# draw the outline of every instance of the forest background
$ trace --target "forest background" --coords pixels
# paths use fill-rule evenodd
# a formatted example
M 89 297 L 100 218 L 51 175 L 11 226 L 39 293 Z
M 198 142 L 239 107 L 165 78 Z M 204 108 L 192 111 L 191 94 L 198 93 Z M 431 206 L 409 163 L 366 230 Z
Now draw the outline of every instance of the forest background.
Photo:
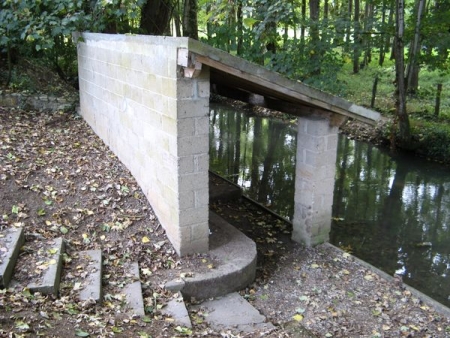
M 30 60 L 58 73 L 63 80 L 77 86 L 76 42 L 72 41 L 72 33 L 76 31 L 186 36 L 197 39 L 319 89 L 345 98 L 358 104 L 370 107 L 382 113 L 389 121 L 378 131 L 380 137 L 390 141 L 391 148 L 399 147 L 441 162 L 450 163 L 450 55 L 450 0 L 277 0 L 184 0 L 5 0 L 0 5 L 0 67 L 5 70 L 0 75 L 2 91 L 38 91 L 25 76 L 21 75 L 16 66 L 23 60 Z

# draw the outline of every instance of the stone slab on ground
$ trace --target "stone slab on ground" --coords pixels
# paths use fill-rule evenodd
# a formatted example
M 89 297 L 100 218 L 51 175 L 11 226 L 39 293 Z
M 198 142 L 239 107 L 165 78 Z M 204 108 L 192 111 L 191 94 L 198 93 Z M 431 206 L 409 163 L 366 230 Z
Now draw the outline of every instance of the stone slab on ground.
M 228 329 L 234 331 L 250 333 L 257 330 L 269 332 L 275 328 L 272 323 L 266 322 L 266 318 L 262 315 L 256 309 L 237 293 L 233 292 L 223 297 L 207 301 L 191 307 L 192 309 L 197 311 L 201 309 L 207 313 L 204 318 L 204 319 L 213 329 L 218 330 Z
M 24 243 L 24 235 L 23 228 L 11 228 L 4 231 L 0 232 L 0 287 L 4 288 L 8 286 L 11 279 L 15 264 L 21 248 Z
M 90 299 L 92 299 L 96 302 L 100 302 L 102 295 L 102 255 L 101 250 L 87 250 L 79 253 L 79 258 L 83 260 L 87 261 L 87 265 L 88 273 L 85 280 L 84 279 L 83 288 L 80 290 L 79 299 L 83 301 Z
M 178 299 L 173 299 L 168 302 L 165 307 L 161 310 L 163 314 L 169 316 L 174 320 L 174 324 L 189 328 L 191 328 L 192 324 L 187 310 L 184 302 L 182 298 Z
M 129 283 L 124 286 L 123 291 L 126 297 L 127 305 L 127 312 L 139 316 L 145 316 L 144 301 L 143 302 L 142 289 L 139 274 L 139 266 L 137 262 L 134 262 L 129 265 L 127 276 L 132 279 Z
M 62 266 L 62 255 L 64 252 L 64 241 L 62 237 L 49 241 L 51 242 L 47 243 L 46 252 L 50 252 L 52 254 L 48 259 L 48 267 L 45 271 L 40 281 L 33 283 L 28 285 L 28 289 L 32 292 L 39 292 L 43 294 L 50 294 L 57 295 L 59 291 L 59 287 L 60 283 Z

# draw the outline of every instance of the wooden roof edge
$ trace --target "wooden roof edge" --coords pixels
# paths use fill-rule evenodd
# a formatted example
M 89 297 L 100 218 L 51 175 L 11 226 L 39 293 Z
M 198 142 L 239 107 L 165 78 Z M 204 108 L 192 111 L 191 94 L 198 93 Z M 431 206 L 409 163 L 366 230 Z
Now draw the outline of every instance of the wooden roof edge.
M 352 118 L 371 125 L 375 125 L 380 120 L 381 116 L 378 112 L 352 103 L 344 99 L 311 87 L 298 81 L 291 80 L 277 73 L 221 50 L 189 38 L 188 44 L 188 48 L 190 52 L 197 56 L 198 61 L 213 68 L 218 68 L 222 71 L 230 74 L 253 82 L 257 85 L 265 87 L 275 91 L 279 91 L 283 95 L 289 95 L 295 100 L 300 99 L 305 100 L 305 96 L 309 98 L 307 102 L 323 109 Z

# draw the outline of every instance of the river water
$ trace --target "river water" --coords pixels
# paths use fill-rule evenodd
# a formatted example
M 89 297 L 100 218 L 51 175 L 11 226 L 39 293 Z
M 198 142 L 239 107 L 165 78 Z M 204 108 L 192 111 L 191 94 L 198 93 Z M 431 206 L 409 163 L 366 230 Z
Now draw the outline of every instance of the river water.
M 403 155 L 393 158 L 386 151 L 369 144 L 348 139 L 344 136 L 339 136 L 330 242 L 348 251 L 391 275 L 395 273 L 403 275 L 403 281 L 445 305 L 450 306 L 450 168 L 427 162 L 420 158 Z M 297 137 L 297 125 L 295 121 L 284 121 L 253 116 L 247 112 L 229 106 L 211 103 L 210 144 L 210 169 L 242 187 L 244 194 L 289 220 L 293 219 L 294 207 L 295 172 Z

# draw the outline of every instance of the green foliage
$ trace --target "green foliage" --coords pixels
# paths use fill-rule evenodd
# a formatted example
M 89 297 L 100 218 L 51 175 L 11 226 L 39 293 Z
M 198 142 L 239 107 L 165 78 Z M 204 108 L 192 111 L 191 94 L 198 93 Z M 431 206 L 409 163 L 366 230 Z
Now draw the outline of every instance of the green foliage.
M 411 147 L 416 152 L 428 158 L 437 159 L 446 163 L 450 163 L 450 147 L 447 146 L 450 144 L 450 127 L 449 125 L 431 121 L 420 121 L 411 119 L 411 127 L 412 141 Z
M 65 80 L 75 77 L 77 72 L 76 53 L 75 44 L 72 40 L 72 32 L 88 30 L 99 32 L 121 33 L 138 32 L 140 15 L 140 8 L 146 0 L 101 0 L 97 1 L 75 0 L 5 0 L 0 5 L 0 51 L 9 55 L 13 50 L 17 55 L 45 59 L 48 65 L 55 70 Z
M 101 0 L 95 2 L 95 5 L 92 9 L 92 23 L 89 29 L 98 32 L 121 33 L 139 33 L 139 28 L 141 8 L 147 1 L 145 0 Z
M 82 1 L 58 0 L 42 0 L 38 1 L 28 0 L 6 0 L 0 6 L 0 47 L 1 51 L 8 54 L 13 50 L 20 55 L 32 57 L 44 57 L 48 59 L 51 67 L 57 70 L 61 77 L 65 78 L 76 75 L 76 65 L 75 68 L 76 52 L 71 37 L 72 32 L 83 29 L 88 21 L 89 16 L 85 14 Z
M 342 95 L 346 89 L 345 82 L 341 81 L 337 77 L 343 65 L 343 61 L 337 51 L 328 44 L 321 41 L 305 45 L 300 41 L 288 41 L 283 50 L 273 55 L 269 64 L 270 68 L 292 79 L 299 80 L 309 85 L 337 95 Z

